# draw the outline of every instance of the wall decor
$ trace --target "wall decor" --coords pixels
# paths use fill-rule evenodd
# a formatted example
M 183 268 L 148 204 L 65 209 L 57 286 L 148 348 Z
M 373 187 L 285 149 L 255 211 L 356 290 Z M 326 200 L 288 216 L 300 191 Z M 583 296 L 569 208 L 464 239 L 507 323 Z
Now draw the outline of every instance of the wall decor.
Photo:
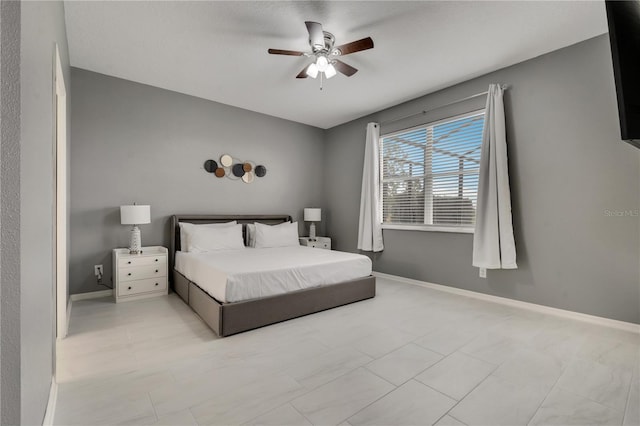
M 232 169 L 233 175 L 237 177 L 241 177 L 243 176 L 245 172 L 244 171 L 243 164 L 239 163 L 237 163 L 233 165 Z
M 216 161 L 214 160 L 208 160 L 204 163 L 204 167 L 207 172 L 211 173 L 215 173 L 218 168 L 218 165 Z
M 246 183 L 252 183 L 254 179 L 254 173 L 250 172 L 248 172 L 242 176 L 242 180 Z
M 230 155 L 226 154 L 225 154 L 221 156 L 220 159 L 221 164 L 225 167 L 229 167 L 232 165 L 233 159 Z
M 214 174 L 217 178 L 227 177 L 233 180 L 241 180 L 246 183 L 252 183 L 256 177 L 263 178 L 267 172 L 265 165 L 257 165 L 251 161 L 241 161 L 228 154 L 224 154 L 219 157 L 219 163 L 212 159 L 205 160 L 204 167 L 206 172 Z
M 256 176 L 260 177 L 264 177 L 265 176 L 267 171 L 265 166 L 261 165 L 260 165 L 255 168 L 255 172 Z

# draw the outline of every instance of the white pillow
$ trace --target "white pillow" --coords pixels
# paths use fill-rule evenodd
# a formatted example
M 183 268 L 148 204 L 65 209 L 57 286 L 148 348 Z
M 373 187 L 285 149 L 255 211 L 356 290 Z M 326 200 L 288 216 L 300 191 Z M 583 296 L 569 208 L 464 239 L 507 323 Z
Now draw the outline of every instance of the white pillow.
M 297 222 L 291 223 L 287 222 L 282 224 L 270 226 L 259 223 L 255 223 L 256 230 L 255 235 L 255 248 L 281 247 L 292 246 L 299 246 L 298 226 Z
M 238 221 L 234 221 L 222 223 L 198 224 L 194 224 L 186 222 L 179 222 L 180 233 L 181 251 L 187 252 L 189 245 L 189 234 L 194 232 L 198 229 L 205 227 L 223 227 L 236 225 Z
M 220 227 L 200 227 L 194 232 L 189 234 L 188 241 L 189 241 L 188 252 L 193 253 L 202 253 L 220 250 L 239 249 L 243 249 L 244 245 L 242 237 L 242 224 Z
M 249 223 L 251 224 L 246 224 L 246 232 L 245 245 L 248 247 L 255 247 L 256 230 L 256 226 L 255 223 Z M 272 226 L 289 225 L 292 223 L 286 222 L 278 225 L 274 225 Z

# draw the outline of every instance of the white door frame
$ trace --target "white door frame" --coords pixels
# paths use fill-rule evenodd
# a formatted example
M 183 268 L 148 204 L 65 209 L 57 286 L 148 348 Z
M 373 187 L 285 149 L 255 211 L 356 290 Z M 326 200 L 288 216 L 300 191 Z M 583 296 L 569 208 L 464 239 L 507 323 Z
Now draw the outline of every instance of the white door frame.
M 55 88 L 56 100 L 55 105 L 56 115 L 55 166 L 56 182 L 56 206 L 55 210 L 56 222 L 55 246 L 56 260 L 56 333 L 58 340 L 67 336 L 68 271 L 67 232 L 68 227 L 67 216 L 67 106 L 66 87 L 58 47 L 56 43 L 55 52 Z

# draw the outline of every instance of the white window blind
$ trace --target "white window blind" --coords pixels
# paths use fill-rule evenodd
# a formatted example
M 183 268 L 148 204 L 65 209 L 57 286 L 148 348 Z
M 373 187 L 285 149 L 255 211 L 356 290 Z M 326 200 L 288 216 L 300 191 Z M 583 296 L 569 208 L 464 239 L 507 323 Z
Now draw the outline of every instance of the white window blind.
M 392 227 L 423 227 L 427 229 L 472 231 L 474 227 L 482 136 L 484 121 L 484 110 L 481 110 L 386 135 L 380 137 L 381 183 L 381 214 L 383 226 Z

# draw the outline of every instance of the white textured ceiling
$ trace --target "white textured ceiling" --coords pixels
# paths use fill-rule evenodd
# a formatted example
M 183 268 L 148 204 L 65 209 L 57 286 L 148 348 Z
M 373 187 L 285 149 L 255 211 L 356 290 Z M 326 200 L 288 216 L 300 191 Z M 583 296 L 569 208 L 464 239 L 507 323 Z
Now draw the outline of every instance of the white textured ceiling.
M 373 1 L 290 2 L 280 1 L 193 1 L 65 1 L 65 9 L 71 64 L 77 67 L 203 98 L 323 128 L 328 128 L 416 97 L 575 43 L 605 33 L 607 29 L 603 2 L 564 1 L 560 2 L 522 1 L 481 2 Z M 339 75 L 325 82 L 323 91 L 319 91 L 319 80 L 294 78 L 310 61 L 306 57 L 267 55 L 267 48 L 309 51 L 305 20 L 318 21 L 336 37 L 336 46 L 371 35 L 376 48 L 342 57 L 343 61 L 360 70 L 350 78 Z

